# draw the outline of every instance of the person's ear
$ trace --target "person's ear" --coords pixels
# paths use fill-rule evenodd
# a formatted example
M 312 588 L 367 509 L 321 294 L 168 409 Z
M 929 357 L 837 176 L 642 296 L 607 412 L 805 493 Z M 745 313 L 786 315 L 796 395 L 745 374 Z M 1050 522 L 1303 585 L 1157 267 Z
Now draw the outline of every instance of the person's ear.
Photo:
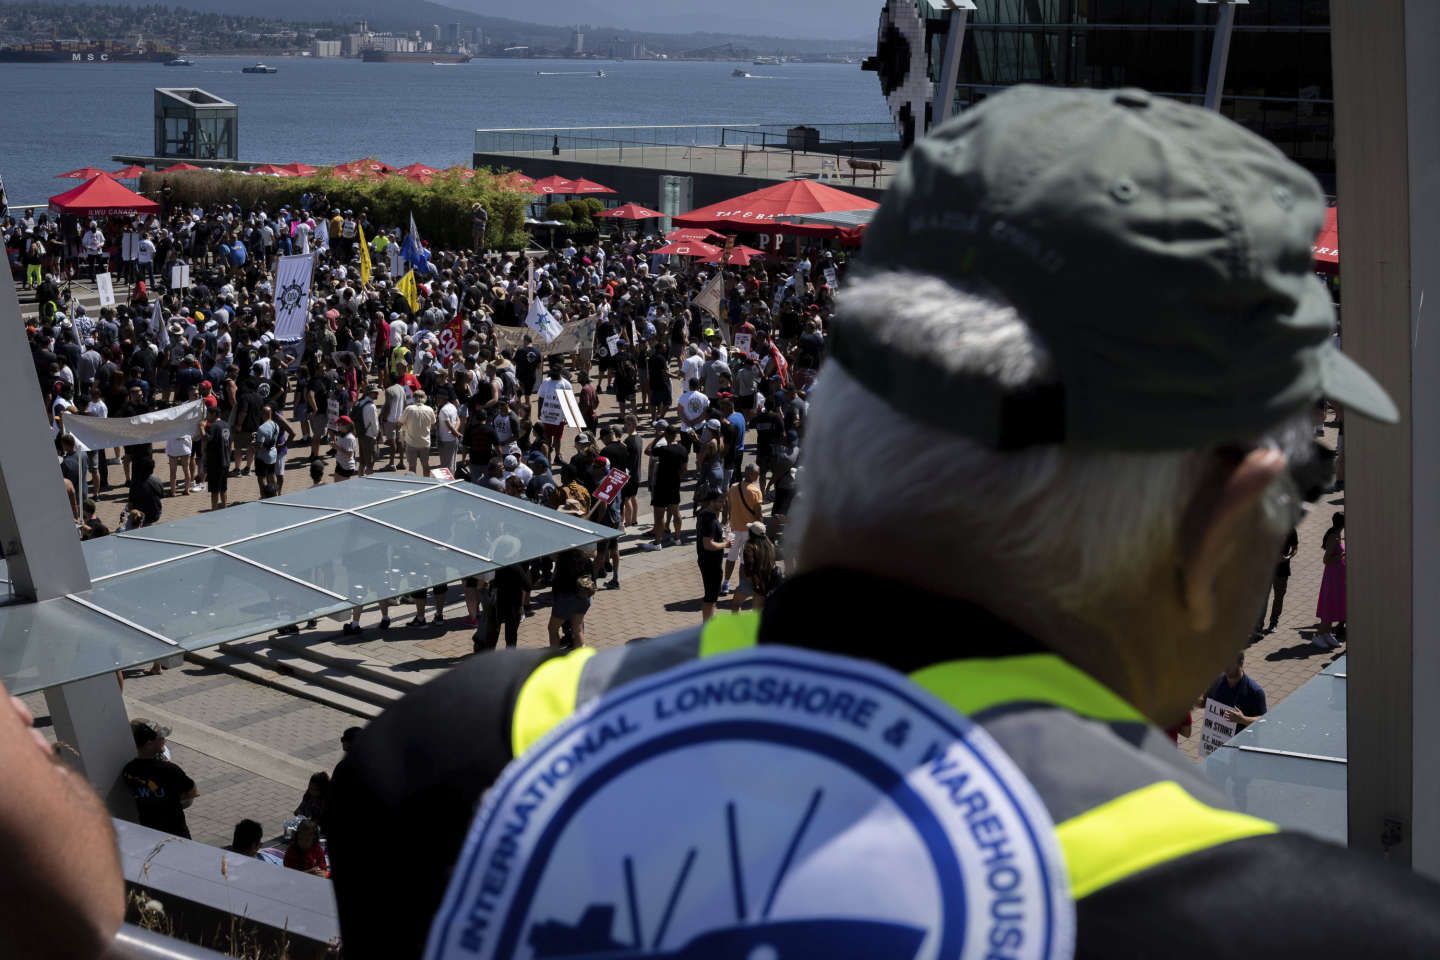
M 1178 571 L 1180 600 L 1191 630 L 1199 634 L 1213 627 L 1221 599 L 1220 581 L 1237 544 L 1245 542 L 1245 526 L 1253 522 L 1254 508 L 1269 486 L 1279 478 L 1286 468 L 1286 457 L 1281 451 L 1257 447 L 1236 463 L 1217 460 L 1206 481 L 1188 506 L 1181 527 Z

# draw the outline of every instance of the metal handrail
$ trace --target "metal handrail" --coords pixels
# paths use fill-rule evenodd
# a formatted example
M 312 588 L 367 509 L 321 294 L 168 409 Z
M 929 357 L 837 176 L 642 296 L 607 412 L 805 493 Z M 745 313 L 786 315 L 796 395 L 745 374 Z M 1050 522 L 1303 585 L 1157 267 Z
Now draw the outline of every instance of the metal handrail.
M 104 955 L 103 960 L 226 960 L 225 955 L 209 949 L 174 939 L 127 923 L 122 925 L 110 947 Z

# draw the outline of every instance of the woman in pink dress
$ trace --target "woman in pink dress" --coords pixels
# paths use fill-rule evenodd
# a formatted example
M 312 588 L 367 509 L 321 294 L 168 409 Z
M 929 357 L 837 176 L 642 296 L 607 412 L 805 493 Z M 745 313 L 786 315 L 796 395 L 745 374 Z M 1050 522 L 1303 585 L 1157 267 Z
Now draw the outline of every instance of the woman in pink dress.
M 1320 622 L 1319 630 L 1312 638 L 1312 643 L 1322 649 L 1332 649 L 1340 644 L 1335 631 L 1344 627 L 1346 619 L 1346 557 L 1344 537 L 1344 511 L 1338 511 L 1332 518 L 1332 524 L 1322 540 L 1324 552 L 1324 571 L 1320 588 L 1316 615 Z

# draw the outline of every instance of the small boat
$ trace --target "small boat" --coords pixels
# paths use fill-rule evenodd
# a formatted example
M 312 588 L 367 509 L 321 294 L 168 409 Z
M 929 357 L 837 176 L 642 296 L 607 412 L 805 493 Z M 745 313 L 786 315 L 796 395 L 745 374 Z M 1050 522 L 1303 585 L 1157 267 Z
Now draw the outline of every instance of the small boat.
M 178 57 L 165 62 L 163 66 L 172 67 L 186 67 L 193 66 L 194 62 L 186 58 Z
M 597 70 L 595 76 L 598 78 L 606 78 L 607 75 L 605 71 L 601 70 Z
M 278 73 L 278 68 L 260 63 L 242 68 L 242 73 L 249 74 L 274 74 Z
M 732 73 L 732 77 L 744 79 L 751 78 L 752 74 L 740 69 L 735 69 Z

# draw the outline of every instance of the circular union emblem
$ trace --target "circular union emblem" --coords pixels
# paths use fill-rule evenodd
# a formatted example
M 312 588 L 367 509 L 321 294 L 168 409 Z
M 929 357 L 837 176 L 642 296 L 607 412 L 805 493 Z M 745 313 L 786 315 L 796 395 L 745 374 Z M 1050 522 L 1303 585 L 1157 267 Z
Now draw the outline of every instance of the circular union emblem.
M 304 286 L 297 281 L 293 281 L 281 287 L 277 299 L 281 309 L 288 312 L 296 310 L 302 306 L 306 297 Z
M 1074 954 L 1074 910 L 1053 825 L 1029 782 L 983 730 L 892 670 L 792 648 L 765 647 L 694 662 L 618 688 L 568 720 L 510 766 L 488 795 L 474 822 L 429 939 L 428 958 L 779 960 L 796 957 L 851 960 L 953 960 L 959 958 L 1058 960 Z

